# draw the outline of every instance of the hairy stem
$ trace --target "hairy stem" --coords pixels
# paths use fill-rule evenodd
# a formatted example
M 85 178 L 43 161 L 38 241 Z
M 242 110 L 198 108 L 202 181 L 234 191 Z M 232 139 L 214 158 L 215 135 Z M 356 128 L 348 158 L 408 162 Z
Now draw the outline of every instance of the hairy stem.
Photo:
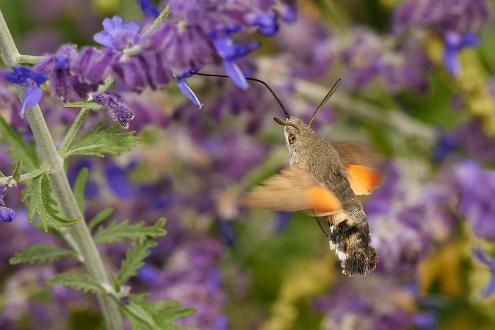
M 31 128 L 38 150 L 39 155 L 49 172 L 49 176 L 54 192 L 55 197 L 61 205 L 66 217 L 71 218 L 78 217 L 82 219 L 66 230 L 66 235 L 73 241 L 82 257 L 86 268 L 88 272 L 99 281 L 106 286 L 110 286 L 109 278 L 101 258 L 72 191 L 63 166 L 63 160 L 58 153 L 43 116 L 40 107 L 37 105 L 25 110 L 25 117 Z M 9 67 L 15 66 L 19 57 L 19 54 L 0 9 L 0 54 L 5 64 Z M 115 300 L 106 295 L 98 297 L 101 305 L 107 328 L 113 330 L 119 330 L 123 329 L 123 325 L 122 316 Z

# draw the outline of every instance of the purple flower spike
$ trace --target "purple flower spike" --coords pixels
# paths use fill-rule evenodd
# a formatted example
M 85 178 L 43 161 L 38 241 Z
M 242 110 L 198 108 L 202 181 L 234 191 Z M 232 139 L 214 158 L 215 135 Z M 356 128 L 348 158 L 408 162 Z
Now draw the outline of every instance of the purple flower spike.
M 266 12 L 256 13 L 249 13 L 246 17 L 247 22 L 250 24 L 258 27 L 258 32 L 264 35 L 269 36 L 276 34 L 278 31 L 279 27 L 277 22 L 275 13 L 271 11 Z
M 96 92 L 92 94 L 95 101 L 100 104 L 106 107 L 110 114 L 113 119 L 121 124 L 123 128 L 129 128 L 129 123 L 135 116 L 134 112 L 128 108 L 125 104 L 121 103 L 116 95 L 106 93 Z
M 473 253 L 477 259 L 489 267 L 491 273 L 491 277 L 489 282 L 488 284 L 483 291 L 483 296 L 487 297 L 491 295 L 495 292 L 495 258 L 490 258 L 486 255 L 484 251 L 479 248 L 474 248 Z
M 186 78 L 190 75 L 190 71 L 185 71 L 187 72 L 181 75 L 182 76 L 177 77 L 177 82 L 176 80 L 177 85 L 181 91 L 186 97 L 192 101 L 194 105 L 201 109 L 202 105 L 198 98 L 192 90 L 187 83 Z
M 102 45 L 115 50 L 122 50 L 129 47 L 134 44 L 137 40 L 138 34 L 140 27 L 136 22 L 132 21 L 124 24 L 123 18 L 119 16 L 115 16 L 110 19 L 108 18 L 104 19 L 103 24 L 104 30 L 100 32 L 95 34 L 93 38 L 96 42 Z
M 0 221 L 5 222 L 11 222 L 15 219 L 16 215 L 16 212 L 12 209 L 4 206 L 0 206 Z
M 10 71 L 5 73 L 5 76 L 9 82 L 20 85 L 25 87 L 24 98 L 21 110 L 21 117 L 24 113 L 24 110 L 33 106 L 40 102 L 43 96 L 43 92 L 40 86 L 47 78 L 45 74 L 35 71 L 30 68 L 26 66 L 16 66 Z
M 464 48 L 478 45 L 480 42 L 480 38 L 476 34 L 472 33 L 467 33 L 464 35 L 454 32 L 447 32 L 444 39 L 445 45 L 443 58 L 445 66 L 450 73 L 457 76 L 460 72 L 459 58 L 458 57 L 460 50 Z

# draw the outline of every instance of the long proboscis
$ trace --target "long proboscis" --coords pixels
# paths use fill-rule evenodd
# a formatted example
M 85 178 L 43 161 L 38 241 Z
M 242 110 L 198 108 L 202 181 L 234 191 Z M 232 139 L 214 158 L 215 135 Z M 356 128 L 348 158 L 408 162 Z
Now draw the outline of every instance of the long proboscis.
M 335 92 L 338 88 L 341 82 L 341 81 L 340 77 L 333 85 L 318 106 L 311 117 L 308 123 L 308 126 L 311 127 L 312 123 L 316 117 L 321 108 L 329 99 Z
M 283 112 L 285 117 L 289 120 L 290 116 L 286 108 L 276 94 L 269 85 L 265 82 L 259 79 L 255 78 L 250 78 L 246 77 L 247 80 L 254 81 L 263 84 L 269 91 L 273 96 L 277 102 Z M 229 78 L 228 76 L 224 75 L 212 74 L 196 72 L 191 72 L 191 74 L 202 76 L 214 77 L 225 78 Z

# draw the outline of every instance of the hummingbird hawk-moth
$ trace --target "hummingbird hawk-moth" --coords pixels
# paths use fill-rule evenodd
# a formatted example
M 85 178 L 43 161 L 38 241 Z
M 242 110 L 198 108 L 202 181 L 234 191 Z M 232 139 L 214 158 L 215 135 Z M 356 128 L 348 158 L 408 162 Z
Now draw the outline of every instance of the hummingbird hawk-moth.
M 312 123 L 322 106 L 330 97 L 336 89 L 340 79 L 330 90 L 316 109 L 308 123 L 290 115 L 282 103 L 270 87 L 263 81 L 253 78 L 246 78 L 264 84 L 275 98 L 285 115 L 285 119 L 274 118 L 275 122 L 284 127 L 284 134 L 289 153 L 289 167 L 268 179 L 244 195 L 242 201 L 245 206 L 292 212 L 294 211 L 307 210 L 312 212 L 321 228 L 328 238 L 331 249 L 335 251 L 341 263 L 343 273 L 347 275 L 366 275 L 376 267 L 376 252 L 370 244 L 371 239 L 366 215 L 360 202 L 356 196 L 369 194 L 379 183 L 380 175 L 373 167 L 376 160 L 367 150 L 364 145 L 350 142 L 338 142 L 330 143 L 311 128 Z M 221 76 L 200 73 L 196 74 L 208 76 Z

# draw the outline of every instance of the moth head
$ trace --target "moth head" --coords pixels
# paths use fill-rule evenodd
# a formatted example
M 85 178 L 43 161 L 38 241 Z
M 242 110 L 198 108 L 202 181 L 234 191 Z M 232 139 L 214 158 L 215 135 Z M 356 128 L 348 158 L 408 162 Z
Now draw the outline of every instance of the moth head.
M 291 117 L 284 120 L 276 117 L 275 116 L 274 120 L 278 125 L 284 126 L 284 134 L 286 141 L 287 145 L 291 148 L 295 148 L 299 145 L 310 135 L 314 132 L 310 127 L 301 120 L 295 117 Z

